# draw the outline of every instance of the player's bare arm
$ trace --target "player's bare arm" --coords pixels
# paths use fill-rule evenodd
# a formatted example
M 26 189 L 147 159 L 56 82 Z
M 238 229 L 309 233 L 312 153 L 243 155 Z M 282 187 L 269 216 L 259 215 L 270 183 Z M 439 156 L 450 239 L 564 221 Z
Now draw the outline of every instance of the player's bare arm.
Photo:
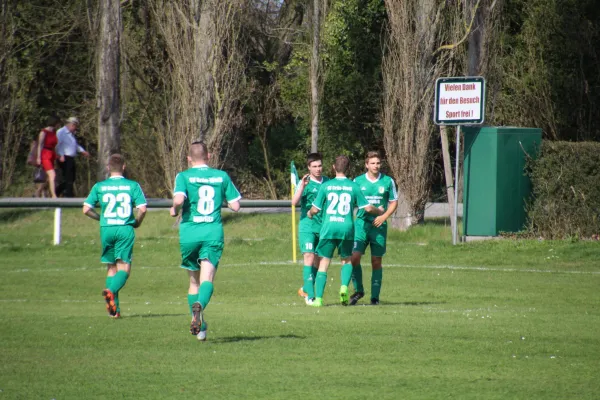
M 297 207 L 300 203 L 302 196 L 304 188 L 308 182 L 310 175 L 311 174 L 307 174 L 303 176 L 298 185 L 298 187 L 292 199 L 292 204 Z
M 100 219 L 100 217 L 98 213 L 92 208 L 87 205 L 84 205 L 83 208 L 83 214 L 84 214 L 88 217 L 97 221 L 101 220 Z
M 234 201 L 229 203 L 228 202 L 228 207 L 231 211 L 235 212 L 239 211 L 239 210 L 241 206 L 239 201 Z
M 398 201 L 390 201 L 388 204 L 388 209 L 381 215 L 376 218 L 373 222 L 373 226 L 378 227 L 382 225 L 396 210 L 398 205 Z
M 321 211 L 317 208 L 318 207 L 312 206 L 310 210 L 307 213 L 308 218 L 314 218 L 312 217 Z
M 178 193 L 174 195 L 173 200 L 173 204 L 171 208 L 170 209 L 170 214 L 173 218 L 174 217 L 178 216 L 185 199 L 185 195 Z
M 371 214 L 377 215 L 379 216 L 383 214 L 384 212 L 382 208 L 378 208 L 373 206 L 374 205 L 369 204 L 363 209 L 367 212 Z
M 134 228 L 137 228 L 141 226 L 142 222 L 144 219 L 147 211 L 147 207 L 144 205 L 143 206 L 137 207 L 137 212 L 134 225 Z

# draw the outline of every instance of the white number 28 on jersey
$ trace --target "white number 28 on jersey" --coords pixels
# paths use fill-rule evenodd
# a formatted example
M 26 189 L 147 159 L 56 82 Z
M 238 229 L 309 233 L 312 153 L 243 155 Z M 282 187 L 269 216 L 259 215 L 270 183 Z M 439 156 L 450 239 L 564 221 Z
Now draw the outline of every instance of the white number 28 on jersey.
M 349 193 L 342 193 L 339 197 L 337 193 L 331 192 L 328 196 L 329 205 L 327 209 L 327 214 L 331 214 L 346 215 L 351 211 L 350 203 L 351 201 L 351 197 Z
M 129 218 L 131 214 L 132 210 L 131 205 L 131 196 L 127 193 L 119 193 L 115 196 L 113 193 L 105 193 L 102 199 L 103 203 L 108 203 L 104 213 L 104 218 L 114 218 L 118 216 L 120 218 Z M 119 203 L 118 207 L 114 207 Z
M 198 192 L 199 200 L 198 198 L 197 210 L 199 214 L 204 215 L 209 215 L 213 213 L 215 208 L 214 198 L 215 196 L 215 189 L 211 186 L 205 185 L 199 187 Z

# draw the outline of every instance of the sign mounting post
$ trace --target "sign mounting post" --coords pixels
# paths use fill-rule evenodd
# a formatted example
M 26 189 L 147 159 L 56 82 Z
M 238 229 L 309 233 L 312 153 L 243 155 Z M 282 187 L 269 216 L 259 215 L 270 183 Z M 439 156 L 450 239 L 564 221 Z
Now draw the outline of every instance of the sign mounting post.
M 460 133 L 462 125 L 472 125 L 483 124 L 485 112 L 485 79 L 482 77 L 444 77 L 436 80 L 435 93 L 435 99 L 434 122 L 437 125 L 456 125 L 456 152 L 454 186 L 454 209 L 452 239 L 454 246 L 457 242 L 458 233 L 457 220 L 458 198 L 458 181 L 460 146 Z

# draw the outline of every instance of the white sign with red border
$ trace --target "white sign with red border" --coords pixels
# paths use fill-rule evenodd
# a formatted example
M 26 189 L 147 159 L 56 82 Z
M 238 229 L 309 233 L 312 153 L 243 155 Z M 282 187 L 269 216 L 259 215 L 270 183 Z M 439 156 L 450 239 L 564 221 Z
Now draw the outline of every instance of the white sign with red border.
M 485 79 L 482 77 L 448 77 L 436 79 L 436 84 L 434 122 L 438 125 L 448 125 L 481 124 L 484 122 L 485 106 Z

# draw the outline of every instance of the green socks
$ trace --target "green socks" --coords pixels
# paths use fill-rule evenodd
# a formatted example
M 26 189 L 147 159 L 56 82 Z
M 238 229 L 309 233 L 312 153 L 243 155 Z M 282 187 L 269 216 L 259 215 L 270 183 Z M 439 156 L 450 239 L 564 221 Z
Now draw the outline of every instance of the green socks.
M 377 269 L 379 270 L 373 270 L 372 272 L 371 287 L 371 298 L 378 299 L 379 299 L 381 289 L 382 281 L 382 276 L 383 270 L 381 269 Z
M 198 300 L 198 294 L 188 294 L 187 296 L 189 309 L 190 315 L 193 315 L 192 307 L 194 303 L 196 303 Z
M 202 306 L 203 311 L 207 307 L 210 301 L 214 288 L 213 283 L 208 281 L 204 281 L 200 286 L 198 297 L 198 300 Z
M 308 298 L 315 298 L 314 288 L 315 280 L 315 275 L 313 272 L 313 267 L 304 265 L 303 270 L 303 289 L 306 294 L 307 292 Z
M 112 279 L 111 285 L 107 288 L 116 296 L 119 291 L 124 287 L 129 276 L 128 272 L 122 271 L 118 271 L 114 277 Z
M 353 269 L 352 264 L 348 263 L 342 265 L 341 272 L 341 286 L 348 286 L 350 283 L 352 277 L 353 271 Z
M 315 280 L 315 293 L 317 298 L 323 298 L 323 296 L 325 288 L 327 281 L 327 272 L 317 272 Z
M 188 294 L 188 303 L 190 314 L 193 314 L 192 307 L 194 303 L 199 302 L 202 306 L 202 310 L 206 309 L 207 306 L 210 301 L 214 288 L 213 283 L 208 281 L 204 281 L 200 286 L 198 294 Z
M 352 267 L 352 282 L 356 292 L 360 292 L 364 293 L 363 279 L 362 272 L 362 268 L 360 264 L 357 265 Z

